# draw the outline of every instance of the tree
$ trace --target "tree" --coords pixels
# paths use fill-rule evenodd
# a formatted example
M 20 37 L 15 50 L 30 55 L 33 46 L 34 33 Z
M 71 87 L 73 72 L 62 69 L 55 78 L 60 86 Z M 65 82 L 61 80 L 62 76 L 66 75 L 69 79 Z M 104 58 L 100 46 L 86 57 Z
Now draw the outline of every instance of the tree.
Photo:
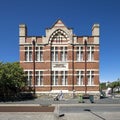
M 108 88 L 109 86 L 112 90 L 112 94 L 113 93 L 113 89 L 116 88 L 118 88 L 118 93 L 119 91 L 120 83 L 120 79 L 118 77 L 118 80 L 113 82 L 108 85 Z
M 107 89 L 106 83 L 105 82 L 101 82 L 103 83 L 100 83 L 100 90 L 104 90 Z
M 120 90 L 120 78 L 118 78 L 117 81 L 116 85 L 118 89 L 118 94 L 120 92 L 119 88 Z
M 20 66 L 18 62 L 13 62 L 15 63 L 0 63 L 0 97 L 5 98 L 3 99 L 9 98 L 14 96 L 14 97 L 19 93 L 20 93 L 25 86 L 26 84 L 26 78 L 24 74 L 23 70 Z

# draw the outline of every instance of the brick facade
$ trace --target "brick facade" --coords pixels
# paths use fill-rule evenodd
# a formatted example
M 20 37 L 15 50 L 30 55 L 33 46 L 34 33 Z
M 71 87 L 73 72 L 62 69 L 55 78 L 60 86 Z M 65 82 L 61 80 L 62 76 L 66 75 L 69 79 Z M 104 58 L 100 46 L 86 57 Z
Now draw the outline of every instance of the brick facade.
M 28 86 L 34 86 L 33 71 L 34 73 L 33 66 L 33 46 L 32 42 L 34 39 L 35 43 L 35 85 L 36 93 L 49 93 L 56 92 L 61 90 L 64 92 L 71 93 L 69 92 L 75 91 L 78 93 L 84 93 L 85 91 L 85 83 L 87 88 L 87 93 L 99 93 L 99 24 L 94 24 L 92 28 L 92 35 L 90 36 L 78 36 L 74 35 L 72 29 L 66 27 L 61 20 L 59 20 L 50 28 L 46 29 L 46 36 L 27 36 L 27 29 L 26 25 L 23 24 L 19 25 L 19 34 L 20 56 L 20 64 L 23 68 L 25 72 L 25 73 L 28 77 Z M 84 42 L 87 41 L 87 48 L 85 52 L 85 46 Z M 85 76 L 85 65 L 86 64 L 86 79 Z M 85 53 L 87 57 L 85 58 Z M 85 63 L 85 59 L 86 59 L 86 63 Z

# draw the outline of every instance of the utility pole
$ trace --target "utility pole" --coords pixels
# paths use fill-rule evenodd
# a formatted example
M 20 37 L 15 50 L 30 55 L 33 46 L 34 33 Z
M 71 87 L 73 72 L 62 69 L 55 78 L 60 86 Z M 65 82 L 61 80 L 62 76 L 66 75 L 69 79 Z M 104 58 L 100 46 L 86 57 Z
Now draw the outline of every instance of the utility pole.
M 33 91 L 34 97 L 36 92 L 35 89 L 35 40 L 32 41 L 33 47 Z
M 87 93 L 87 52 L 86 54 L 87 50 L 87 41 L 85 39 L 84 43 L 85 47 L 85 96 Z

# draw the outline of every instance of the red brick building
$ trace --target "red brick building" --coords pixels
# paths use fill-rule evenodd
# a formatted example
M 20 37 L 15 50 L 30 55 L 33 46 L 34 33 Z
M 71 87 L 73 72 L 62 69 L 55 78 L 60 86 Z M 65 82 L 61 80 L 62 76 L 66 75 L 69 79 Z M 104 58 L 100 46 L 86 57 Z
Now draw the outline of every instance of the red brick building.
M 90 36 L 77 36 L 73 34 L 73 30 L 69 28 L 60 20 L 59 20 L 50 28 L 46 29 L 46 36 L 27 36 L 27 28 L 25 24 L 23 24 L 19 25 L 19 34 L 20 56 L 20 63 L 28 77 L 28 86 L 35 86 L 36 93 L 53 93 L 57 92 L 61 90 L 66 93 L 71 93 L 74 91 L 77 93 L 88 93 L 95 94 L 99 93 L 99 24 L 94 24 L 92 28 L 92 35 Z M 35 41 L 35 51 L 32 49 L 34 48 L 33 41 Z M 35 65 L 34 62 L 34 54 L 35 56 Z M 35 75 L 34 72 L 34 66 L 35 68 Z

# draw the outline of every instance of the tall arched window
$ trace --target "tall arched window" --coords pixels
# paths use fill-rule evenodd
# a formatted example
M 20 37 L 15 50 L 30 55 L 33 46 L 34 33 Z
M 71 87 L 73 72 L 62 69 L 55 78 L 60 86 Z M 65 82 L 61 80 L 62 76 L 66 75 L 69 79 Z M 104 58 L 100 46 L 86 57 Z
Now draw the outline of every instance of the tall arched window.
M 50 37 L 49 42 L 61 43 L 63 41 L 67 40 L 68 36 L 67 33 L 60 29 L 59 29 L 55 31 L 54 31 Z

